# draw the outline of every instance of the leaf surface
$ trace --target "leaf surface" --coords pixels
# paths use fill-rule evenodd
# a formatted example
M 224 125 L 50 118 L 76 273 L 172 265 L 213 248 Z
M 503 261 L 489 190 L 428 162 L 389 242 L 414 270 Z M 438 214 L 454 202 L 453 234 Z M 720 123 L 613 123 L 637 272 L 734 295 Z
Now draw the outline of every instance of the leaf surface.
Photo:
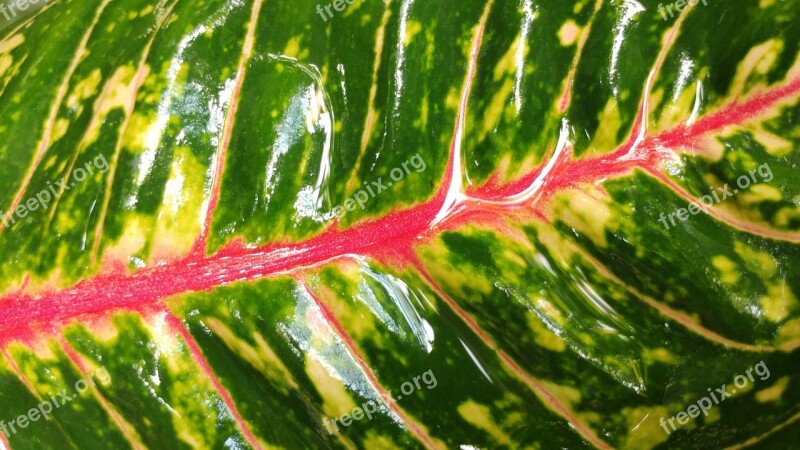
M 461 2 L 396 0 L 344 3 L 342 11 L 309 1 L 58 0 L 0 32 L 0 305 L 0 419 L 17 427 L 0 438 L 7 448 L 786 448 L 800 430 L 800 264 L 799 38 L 800 10 L 788 1 L 704 1 L 681 8 L 649 1 L 466 0 Z M 672 430 L 662 425 L 723 385 L 739 391 Z M 72 398 L 44 419 L 21 426 L 18 417 L 65 390 Z M 92 380 L 91 387 L 76 393 L 80 380 Z

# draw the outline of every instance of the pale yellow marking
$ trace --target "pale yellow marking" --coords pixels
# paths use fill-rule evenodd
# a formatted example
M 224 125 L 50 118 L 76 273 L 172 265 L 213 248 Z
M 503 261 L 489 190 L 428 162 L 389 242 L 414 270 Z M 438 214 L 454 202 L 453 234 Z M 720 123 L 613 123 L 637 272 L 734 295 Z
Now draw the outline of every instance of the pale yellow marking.
M 562 111 L 562 100 L 570 93 L 579 62 L 581 59 L 583 50 L 591 30 L 595 17 L 597 17 L 604 0 L 595 0 L 594 11 L 587 25 L 581 29 L 575 53 L 571 62 L 569 71 L 562 82 L 560 91 L 561 95 L 556 98 L 553 106 L 556 111 Z M 576 3 L 574 6 L 576 15 L 580 8 L 580 4 Z M 567 108 L 569 105 L 565 105 Z M 571 104 L 571 95 L 570 102 Z
M 573 189 L 558 194 L 553 205 L 553 211 L 555 215 L 569 226 L 588 237 L 599 247 L 603 248 L 607 247 L 606 231 L 611 225 L 613 214 L 608 205 L 590 196 L 586 192 Z
M 649 95 L 649 101 L 648 106 L 650 110 L 654 109 L 657 105 L 661 104 L 666 94 L 664 88 L 660 87 L 658 88 L 653 88 Z M 664 112 L 659 119 L 664 120 Z M 652 121 L 654 117 L 649 117 L 648 120 Z M 660 125 L 656 127 L 661 130 L 662 128 Z M 668 104 L 667 107 L 672 106 Z M 668 108 L 664 110 L 667 112 Z
M 119 337 L 119 330 L 112 321 L 112 317 L 107 315 L 103 315 L 99 316 L 94 316 L 85 318 L 81 320 L 80 325 L 85 327 L 90 330 L 94 340 L 102 344 L 110 344 L 115 342 Z M 77 330 L 79 326 L 77 323 L 72 325 Z
M 720 409 L 718 408 L 712 408 L 709 412 L 708 416 L 705 419 L 705 423 L 708 424 L 713 424 L 717 422 L 722 418 Z
M 755 398 L 759 403 L 776 402 L 781 400 L 790 380 L 790 377 L 784 376 L 776 382 L 773 386 L 759 391 L 755 394 Z
M 570 260 L 576 256 L 580 256 L 582 253 L 572 242 L 565 240 L 563 235 L 553 227 L 542 223 L 534 223 L 537 233 L 538 238 L 546 248 L 550 249 L 551 253 L 559 255 L 560 259 L 564 261 Z
M 50 138 L 52 131 L 52 125 L 55 121 L 60 107 L 67 93 L 69 82 L 82 58 L 87 55 L 87 46 L 89 39 L 105 8 L 111 0 L 103 0 L 96 12 L 92 22 L 88 27 L 82 38 L 66 72 L 59 85 L 54 102 L 51 107 L 45 123 L 43 135 L 37 146 L 37 151 L 25 174 L 24 178 L 8 210 L 14 212 L 22 198 L 34 173 L 50 144 Z M 62 189 L 55 200 L 47 220 L 51 221 L 64 189 Z M 43 10 L 50 9 L 50 4 L 39 10 L 33 17 L 37 17 Z M 68 172 L 62 181 L 65 185 Z M 10 217 L 7 212 L 5 218 Z M 1 232 L 4 225 L 0 225 Z
M 377 346 L 383 344 L 383 339 L 380 333 L 375 332 L 377 328 L 374 316 L 368 311 L 362 312 L 359 308 L 359 304 L 350 304 L 354 299 L 349 295 L 342 295 L 339 293 L 325 288 L 321 288 L 321 294 L 328 300 L 329 308 L 339 322 L 346 325 L 349 334 L 357 340 L 367 339 L 372 340 Z M 358 285 L 365 281 L 360 275 L 357 267 L 342 267 L 341 271 L 353 285 Z M 402 360 L 403 356 L 398 356 L 398 360 Z M 356 299 L 361 293 L 356 293 Z
M 58 118 L 54 124 L 51 138 L 53 143 L 59 140 L 66 134 L 69 126 L 69 121 L 63 118 Z
M 766 151 L 771 155 L 778 157 L 788 156 L 794 149 L 794 145 L 791 141 L 769 132 L 759 126 L 758 128 L 752 129 L 751 132 L 756 140 L 763 145 Z
M 581 401 L 582 394 L 578 389 L 568 386 L 560 385 L 550 381 L 543 380 L 541 383 L 545 388 L 549 392 L 569 405 L 573 407 Z
M 58 346 L 51 340 L 35 340 L 30 343 L 23 344 L 16 342 L 9 344 L 6 348 L 10 356 L 16 359 L 27 354 L 28 352 L 32 352 L 36 357 L 46 362 L 55 362 L 61 357 L 57 354 Z M 36 377 L 35 373 L 31 373 L 34 379 Z M 26 377 L 29 375 L 25 373 Z M 37 386 L 37 390 L 40 390 Z
M 688 5 L 679 15 L 677 20 L 673 24 L 661 37 L 661 46 L 652 69 L 649 74 L 646 84 L 642 102 L 644 108 L 641 112 L 643 115 L 643 128 L 639 130 L 633 130 L 637 133 L 644 133 L 646 128 L 650 125 L 649 111 L 654 109 L 665 96 L 665 93 L 659 92 L 657 98 L 653 98 L 651 94 L 656 81 L 660 75 L 668 54 L 671 50 L 678 37 L 684 22 L 695 5 Z M 665 118 L 682 121 L 680 116 L 685 115 L 685 119 L 689 119 L 693 110 L 691 107 L 687 108 L 680 104 L 670 104 L 662 114 L 662 124 Z M 693 102 L 695 94 L 688 89 L 684 89 L 678 96 L 672 96 L 681 98 L 683 102 Z M 629 91 L 624 91 L 623 96 L 629 95 Z M 672 98 L 672 103 L 679 98 Z M 689 95 L 685 91 L 690 91 Z
M 734 348 L 745 351 L 756 352 L 772 352 L 777 349 L 767 346 L 747 344 L 731 340 L 712 331 L 706 328 L 698 322 L 697 318 L 692 316 L 685 312 L 667 307 L 654 299 L 643 294 L 632 288 L 626 287 L 630 292 L 650 306 L 657 310 L 663 315 L 677 322 L 690 331 L 710 341 L 718 343 Z
M 13 59 L 14 58 L 9 55 L 4 55 L 0 56 L 0 76 L 5 75 L 6 71 L 10 68 L 13 63 Z
M 375 45 L 374 48 L 375 58 L 373 65 L 371 84 L 368 101 L 366 105 L 368 109 L 361 138 L 359 154 L 351 176 L 347 183 L 348 189 L 353 190 L 358 183 L 357 174 L 359 169 L 366 154 L 366 149 L 370 140 L 378 113 L 374 108 L 378 85 L 378 73 L 384 46 L 386 28 L 391 14 L 391 0 L 387 0 L 381 22 L 376 33 Z
M 478 137 L 478 141 L 483 141 L 489 133 L 491 133 L 497 126 L 505 109 L 508 105 L 508 101 L 514 87 L 514 81 L 507 77 L 501 87 L 496 90 L 489 104 L 483 114 L 482 124 L 482 128 Z
M 618 285 L 623 286 L 626 291 L 646 304 L 660 312 L 663 315 L 678 323 L 689 331 L 710 341 L 714 342 L 740 350 L 752 352 L 773 352 L 779 349 L 785 351 L 791 351 L 782 346 L 778 348 L 767 346 L 747 344 L 732 340 L 718 334 L 702 326 L 696 319 L 685 312 L 673 309 L 631 287 L 621 280 L 596 259 L 579 249 L 575 249 L 579 254 L 598 271 L 598 273 Z M 800 320 L 798 320 L 796 333 L 800 336 Z M 575 244 L 569 243 L 573 248 Z M 664 296 L 666 301 L 668 296 Z
M 424 131 L 427 127 L 429 114 L 429 105 L 427 96 L 423 96 L 420 107 L 420 113 L 418 117 L 414 119 L 413 123 L 414 127 Z
M 524 55 L 527 55 L 528 49 L 527 45 L 521 40 L 522 36 L 518 36 L 498 62 L 493 71 L 493 77 L 494 81 L 498 81 L 505 76 L 514 76 L 516 72 L 517 56 L 516 56 L 519 50 L 519 45 L 525 45 L 524 51 Z
M 460 95 L 458 90 L 453 86 L 448 92 L 448 94 L 445 99 L 445 106 L 449 109 L 456 111 L 458 110 L 460 102 Z
M 561 27 L 558 32 L 558 37 L 560 42 L 562 46 L 568 47 L 573 45 L 577 42 L 580 37 L 581 29 L 573 20 L 569 19 Z
M 783 200 L 783 194 L 776 188 L 770 185 L 764 184 L 758 184 L 753 186 L 747 191 L 744 192 L 739 195 L 739 199 L 743 204 L 750 205 L 755 205 L 762 202 L 769 201 L 779 201 Z
M 204 448 L 210 446 L 201 430 L 214 428 L 216 418 L 208 415 L 213 405 L 203 400 L 209 399 L 210 395 L 216 394 L 210 379 L 204 376 L 196 377 L 197 369 L 191 356 L 175 335 L 165 316 L 158 315 L 147 324 L 152 328 L 151 340 L 155 343 L 162 360 L 166 363 L 169 373 L 174 374 L 174 382 L 167 401 L 175 411 L 194 413 L 205 413 L 199 421 L 188 422 L 179 414 L 171 414 L 171 420 L 178 436 L 193 448 Z M 184 379 L 185 374 L 193 378 Z
M 477 291 L 485 295 L 490 294 L 493 290 L 492 284 L 484 277 L 480 276 L 476 273 L 470 272 L 468 266 L 458 266 L 453 263 L 449 263 L 450 259 L 450 255 L 448 249 L 441 244 L 435 244 L 424 250 L 426 259 L 431 261 L 448 262 L 444 264 L 433 264 L 426 268 L 433 279 L 444 282 L 448 288 L 447 290 L 458 297 L 463 297 L 467 295 L 464 289 L 467 287 L 472 291 Z
M 75 108 L 79 102 L 90 97 L 95 94 L 102 79 L 102 75 L 100 69 L 95 69 L 86 77 L 80 81 L 74 84 L 74 86 L 71 92 L 66 99 L 66 106 L 71 109 Z
M 23 28 L 27 28 L 34 20 L 38 16 L 44 11 L 52 7 L 54 3 L 50 3 L 43 7 L 38 9 L 34 16 L 30 16 L 25 20 L 24 20 L 16 24 L 14 28 L 7 32 L 6 37 L 0 40 L 0 43 L 2 43 L 9 40 L 15 36 L 20 33 Z
M 759 220 L 759 216 L 757 212 L 753 212 L 737 208 L 735 202 L 724 202 L 704 211 L 715 219 L 724 223 L 736 229 L 742 230 L 748 233 L 761 235 L 764 237 L 791 242 L 800 242 L 800 233 L 786 230 L 780 230 L 768 224 L 764 224 L 763 220 Z M 679 195 L 689 201 L 696 201 L 694 197 L 680 186 L 671 181 L 668 177 L 661 177 L 660 180 Z M 745 218 L 741 218 L 744 214 Z
M 139 155 L 148 148 L 147 144 L 152 136 L 156 135 L 156 142 L 150 142 L 157 147 L 157 138 L 160 131 L 155 114 L 148 111 L 147 116 L 138 112 L 133 112 L 126 128 L 123 132 L 123 136 L 122 140 L 125 144 L 125 148 L 134 154 Z M 152 104 L 158 102 L 147 102 Z
M 124 139 L 127 135 L 128 127 L 136 104 L 138 91 L 145 80 L 150 69 L 146 61 L 158 31 L 163 25 L 164 18 L 168 16 L 178 2 L 173 2 L 158 18 L 155 29 L 143 50 L 138 63 L 138 68 L 130 77 L 130 84 L 117 86 L 112 92 L 112 96 L 108 101 L 108 107 L 104 102 L 103 106 L 110 108 L 102 114 L 106 115 L 112 108 L 122 107 L 124 112 L 124 118 L 120 126 L 120 132 L 116 140 L 115 146 L 106 176 L 106 187 L 103 202 L 100 207 L 97 224 L 94 231 L 94 240 L 91 253 L 91 261 L 93 265 L 97 259 L 103 235 L 102 234 L 113 188 L 119 157 L 122 151 Z M 127 79 L 127 69 L 119 77 Z M 110 79 L 114 81 L 114 76 Z M 117 71 L 121 72 L 122 68 Z
M 777 212 L 775 216 L 774 221 L 776 225 L 784 228 L 788 228 L 790 223 L 794 220 L 800 219 L 800 208 L 794 207 L 783 207 Z
M 506 183 L 519 178 L 529 173 L 530 167 L 535 167 L 541 164 L 541 158 L 533 154 L 529 154 L 520 159 L 506 152 L 499 160 L 495 162 L 496 166 L 495 174 L 499 174 L 502 175 L 501 181 Z
M 148 448 L 142 443 L 141 438 L 137 431 L 102 394 L 96 385 L 89 384 L 90 391 L 94 397 L 109 416 L 118 428 L 134 450 L 145 450 Z M 70 360 L 71 363 L 80 373 L 89 374 L 83 370 L 87 368 L 87 358 L 81 358 L 80 361 L 81 366 L 78 365 L 78 361 Z M 61 344 L 66 348 L 68 345 L 65 341 Z M 92 362 L 88 367 L 97 367 Z M 84 379 L 89 377 L 85 374 Z M 113 378 L 109 383 L 113 382 Z
M 562 314 L 557 308 L 553 306 L 552 302 L 542 297 L 537 297 L 534 302 L 535 308 L 557 323 L 558 325 L 563 327 L 566 323 Z
M 668 406 L 645 406 L 628 408 L 624 408 L 620 411 L 619 415 L 625 419 L 625 429 L 630 430 L 626 436 L 624 442 L 617 448 L 624 449 L 651 449 L 666 441 L 669 437 L 664 431 L 659 422 L 662 417 L 666 420 L 675 415 L 677 411 L 667 407 Z M 688 428 L 688 424 L 680 427 L 683 429 Z M 672 431 L 667 423 L 668 430 Z M 602 418 L 599 423 L 602 424 L 603 420 Z
M 775 322 L 779 322 L 788 317 L 790 313 L 797 305 L 797 301 L 794 296 L 790 287 L 786 286 L 785 280 L 777 280 L 773 283 L 767 285 L 767 295 L 760 298 L 760 305 L 766 318 Z
M 155 231 L 151 239 L 153 251 L 150 259 L 157 260 L 167 260 L 186 253 L 191 249 L 197 235 L 201 232 L 202 224 L 202 218 L 201 214 L 205 189 L 207 168 L 198 160 L 189 147 L 182 146 L 175 148 L 169 174 L 165 185 L 163 197 L 156 220 Z
M 500 245 L 505 247 L 501 249 L 496 261 L 500 265 L 499 263 L 508 264 L 509 270 L 504 270 L 506 279 L 511 283 L 515 285 L 526 284 L 527 280 L 520 279 L 519 273 L 512 268 L 517 267 L 528 267 L 528 262 L 518 254 L 518 250 L 524 252 L 528 250 L 519 248 L 523 246 L 517 246 L 513 236 L 509 234 L 500 234 L 497 238 Z M 499 232 L 503 233 L 504 229 Z
M 534 335 L 534 342 L 544 348 L 557 352 L 563 352 L 566 348 L 566 342 L 543 324 L 538 316 L 532 312 L 528 312 L 526 315 L 527 322 Z
M 775 63 L 783 48 L 783 42 L 776 39 L 772 39 L 752 48 L 738 65 L 734 78 L 731 84 L 730 97 L 735 98 L 740 96 L 745 92 L 748 81 L 755 75 L 765 75 Z
M 758 250 L 740 241 L 734 242 L 734 250 L 745 262 L 749 270 L 759 275 L 762 280 L 766 281 L 773 278 L 777 275 L 777 267 L 773 257 L 770 253 Z
M 668 364 L 676 364 L 680 361 L 679 358 L 672 353 L 667 349 L 663 347 L 651 349 L 645 349 L 645 358 L 649 360 L 663 363 Z
M 14 343 L 6 350 L 0 348 L 0 356 L 5 357 L 7 366 L 14 375 L 37 400 L 41 403 L 43 399 L 40 392 L 55 392 L 49 384 L 42 388 L 37 386 L 39 379 L 35 369 L 37 367 L 29 367 L 36 364 L 36 361 L 30 361 L 27 357 L 30 353 L 23 345 Z M 64 376 L 61 370 L 57 369 L 51 371 L 47 374 L 49 379 L 53 380 L 53 384 L 60 388 Z
M 189 357 L 192 364 L 193 362 L 190 354 L 184 351 L 184 347 L 181 346 L 182 340 L 175 336 L 173 326 L 166 322 L 167 317 L 163 315 L 157 315 L 151 320 L 152 335 L 151 340 L 155 342 L 167 361 L 168 368 L 173 372 L 192 371 L 194 365 L 186 366 L 184 357 Z M 228 329 L 224 329 L 219 333 L 205 320 L 209 317 L 204 315 L 202 324 L 219 336 L 223 342 L 227 345 L 226 338 L 231 337 L 234 341 L 238 337 Z M 216 317 L 213 317 L 207 320 L 216 320 L 219 325 L 226 327 L 217 317 L 227 318 L 230 316 L 227 310 Z M 233 350 L 237 350 L 237 348 L 228 346 Z
M 472 400 L 468 400 L 460 405 L 457 409 L 459 414 L 465 421 L 486 432 L 494 438 L 496 442 L 503 446 L 512 447 L 512 440 L 495 422 L 492 417 L 491 411 L 489 407 L 480 404 Z
M 112 89 L 109 98 L 101 102 L 99 109 L 96 101 L 95 106 L 95 111 L 99 111 L 102 116 L 107 116 L 111 110 L 119 107 L 123 108 L 124 118 L 120 127 L 120 133 L 116 140 L 114 151 L 108 165 L 109 169 L 105 176 L 105 182 L 106 186 L 105 193 L 98 216 L 98 221 L 94 233 L 94 241 L 92 246 L 91 257 L 92 265 L 96 260 L 102 238 L 102 232 L 109 204 L 116 171 L 124 137 L 135 105 L 137 92 L 149 69 L 144 63 L 154 39 L 155 32 L 144 50 L 139 62 L 139 69 L 134 73 L 129 74 L 127 67 L 121 68 L 111 77 L 110 82 L 114 82 L 115 78 L 126 80 L 115 85 Z M 90 137 L 92 141 L 96 140 L 99 126 Z M 98 116 L 96 113 L 91 122 Z M 102 101 L 98 97 L 98 102 Z
M 147 215 L 142 215 L 137 213 L 133 213 L 128 216 L 124 230 L 122 234 L 115 243 L 109 245 L 104 251 L 105 256 L 115 261 L 119 261 L 128 262 L 132 256 L 140 252 L 146 246 L 147 238 L 145 234 L 145 230 L 150 230 L 153 225 L 154 218 Z
M 329 417 L 338 417 L 343 414 L 351 412 L 357 405 L 340 380 L 334 377 L 329 373 L 329 369 L 326 367 L 314 357 L 307 355 L 305 359 L 306 373 L 322 399 L 322 409 L 324 414 Z
M 720 273 L 720 279 L 725 283 L 732 285 L 736 285 L 740 278 L 738 265 L 725 256 L 719 255 L 712 258 L 711 263 Z
M 219 141 L 215 152 L 211 177 L 210 190 L 204 198 L 202 212 L 203 227 L 200 235 L 203 240 L 207 242 L 210 224 L 209 218 L 217 204 L 212 204 L 212 200 L 218 201 L 222 187 L 222 180 L 225 169 L 226 156 L 229 148 L 238 108 L 241 94 L 241 89 L 245 79 L 248 66 L 247 62 L 251 59 L 256 36 L 258 19 L 264 0 L 255 0 L 252 4 L 246 32 L 243 41 L 241 54 L 238 62 L 236 75 L 233 80 L 234 89 L 228 101 L 221 133 L 218 137 Z
M 622 126 L 622 121 L 619 112 L 619 106 L 614 98 L 610 98 L 607 102 L 603 110 L 599 115 L 599 125 L 590 145 L 590 149 L 595 149 L 601 153 L 607 151 L 612 150 L 617 148 L 619 144 L 619 140 L 617 136 L 619 131 Z
M 413 39 L 415 35 L 422 31 L 422 24 L 419 22 L 412 19 L 407 20 L 407 26 L 404 34 L 404 38 L 403 45 L 407 47 Z
M 707 70 L 704 66 L 695 77 L 695 81 L 686 85 L 680 93 L 671 95 L 666 101 L 666 105 L 662 109 L 657 122 L 657 128 L 660 130 L 669 130 L 681 125 L 687 124 L 695 108 L 700 80 L 706 79 L 707 75 Z M 705 141 L 700 141 L 698 146 L 698 142 L 692 142 L 692 147 L 683 150 L 694 154 L 696 153 L 713 155 L 718 153 L 705 148 Z M 649 104 L 652 110 L 663 101 L 666 93 L 662 87 L 651 93 Z M 709 155 L 714 161 L 719 159 Z
M 299 386 L 289 370 L 269 345 L 259 333 L 254 333 L 253 337 L 257 346 L 253 346 L 238 336 L 221 321 L 212 317 L 207 317 L 203 320 L 208 326 L 225 344 L 231 350 L 270 380 L 270 385 L 284 394 L 289 394 L 291 390 L 299 390 Z
M 17 33 L 5 40 L 0 41 L 0 54 L 8 53 L 25 42 L 25 35 Z
M 27 52 L 15 60 L 11 55 L 0 55 L 0 69 L 0 97 L 4 94 L 6 89 L 14 78 L 19 74 L 21 68 L 31 56 Z M 11 98 L 11 103 L 16 104 L 24 104 L 22 92 L 15 92 Z M 3 123 L 0 133 L 7 131 L 7 126 Z M 14 113 L 13 121 L 17 121 L 19 117 L 19 113 Z M 38 67 L 31 70 L 31 75 L 38 71 Z
M 105 116 L 114 109 L 125 109 L 125 106 L 130 102 L 131 98 L 135 98 L 135 78 L 138 71 L 132 66 L 120 66 L 109 79 L 107 83 L 108 88 L 105 90 L 104 95 L 100 96 L 95 103 L 95 110 L 98 115 Z M 149 66 L 143 65 L 146 74 L 149 70 Z
M 127 100 L 133 93 L 135 71 L 133 67 L 129 66 L 123 66 L 117 68 L 114 74 L 109 78 L 100 94 L 96 99 L 93 108 L 93 115 L 89 123 L 79 146 L 79 150 L 84 148 L 94 143 L 99 136 L 99 132 L 109 112 L 116 108 L 124 108 Z M 71 171 L 65 174 L 65 180 L 70 174 Z
M 397 450 L 397 443 L 392 440 L 389 436 L 383 436 L 379 435 L 373 430 L 369 430 L 363 442 L 363 448 L 367 449 L 382 450 Z
M 253 337 L 256 342 L 260 355 L 267 365 L 267 371 L 271 374 L 273 378 L 286 383 L 291 388 L 298 391 L 300 388 L 290 371 L 285 365 L 282 360 L 269 345 L 260 333 L 255 332 Z
M 295 58 L 300 58 L 300 51 L 299 38 L 296 37 L 289 39 L 286 46 L 282 52 L 282 54 L 288 57 Z

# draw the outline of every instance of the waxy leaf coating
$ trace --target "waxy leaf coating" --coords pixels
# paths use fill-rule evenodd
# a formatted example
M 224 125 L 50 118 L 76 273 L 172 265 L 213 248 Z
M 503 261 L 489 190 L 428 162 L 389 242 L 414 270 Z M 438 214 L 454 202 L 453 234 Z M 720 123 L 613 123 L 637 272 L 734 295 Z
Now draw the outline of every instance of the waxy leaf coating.
M 800 10 L 793 0 L 695 0 L 666 3 L 653 0 L 335 0 L 53 0 L 10 13 L 0 41 L 0 449 L 418 448 L 793 449 L 800 433 Z

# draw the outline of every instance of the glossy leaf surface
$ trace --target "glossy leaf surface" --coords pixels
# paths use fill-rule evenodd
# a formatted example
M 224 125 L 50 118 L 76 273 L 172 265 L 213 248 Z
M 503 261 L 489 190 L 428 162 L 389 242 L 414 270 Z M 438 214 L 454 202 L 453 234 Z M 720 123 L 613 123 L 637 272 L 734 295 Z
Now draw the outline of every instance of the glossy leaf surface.
M 305 0 L 57 0 L 0 33 L 0 317 L 0 421 L 17 426 L 0 439 L 10 449 L 73 448 L 785 448 L 800 435 L 800 176 L 800 50 L 800 10 L 794 1 L 704 1 L 663 5 L 650 1 L 463 0 L 395 0 L 321 4 Z M 65 389 L 73 396 L 50 415 L 22 426 L 18 418 Z M 738 390 L 700 413 L 690 408 L 723 385 Z M 109 376 L 78 393 L 75 386 L 103 369 Z

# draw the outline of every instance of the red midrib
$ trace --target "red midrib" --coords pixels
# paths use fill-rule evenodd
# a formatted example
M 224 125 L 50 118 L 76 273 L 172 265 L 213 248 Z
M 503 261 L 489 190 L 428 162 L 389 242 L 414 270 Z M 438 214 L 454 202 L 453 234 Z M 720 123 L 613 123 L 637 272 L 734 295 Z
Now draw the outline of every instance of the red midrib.
M 12 293 L 0 298 L 4 313 L 0 317 L 0 341 L 24 339 L 32 328 L 55 326 L 71 318 L 117 310 L 140 310 L 154 306 L 163 299 L 177 294 L 211 290 L 215 287 L 238 281 L 257 279 L 310 267 L 347 255 L 371 256 L 383 259 L 388 255 L 397 258 L 412 254 L 415 245 L 432 240 L 438 232 L 471 223 L 502 220 L 506 215 L 520 212 L 533 213 L 533 205 L 549 199 L 557 191 L 623 174 L 637 167 L 657 170 L 667 151 L 685 148 L 701 137 L 732 125 L 741 124 L 778 103 L 800 93 L 800 78 L 755 96 L 747 101 L 733 103 L 687 127 L 683 126 L 646 138 L 635 145 L 633 138 L 613 153 L 577 160 L 565 157 L 557 163 L 542 186 L 522 201 L 500 207 L 485 201 L 510 196 L 525 189 L 535 177 L 540 168 L 514 182 L 499 186 L 491 184 L 469 192 L 469 198 L 450 207 L 447 218 L 430 227 L 444 203 L 451 181 L 453 154 L 442 186 L 434 197 L 425 203 L 341 230 L 334 224 L 324 233 L 300 243 L 288 244 L 276 243 L 253 249 L 231 244 L 210 257 L 196 252 L 179 261 L 130 273 L 122 271 L 94 276 L 67 289 L 32 296 Z

